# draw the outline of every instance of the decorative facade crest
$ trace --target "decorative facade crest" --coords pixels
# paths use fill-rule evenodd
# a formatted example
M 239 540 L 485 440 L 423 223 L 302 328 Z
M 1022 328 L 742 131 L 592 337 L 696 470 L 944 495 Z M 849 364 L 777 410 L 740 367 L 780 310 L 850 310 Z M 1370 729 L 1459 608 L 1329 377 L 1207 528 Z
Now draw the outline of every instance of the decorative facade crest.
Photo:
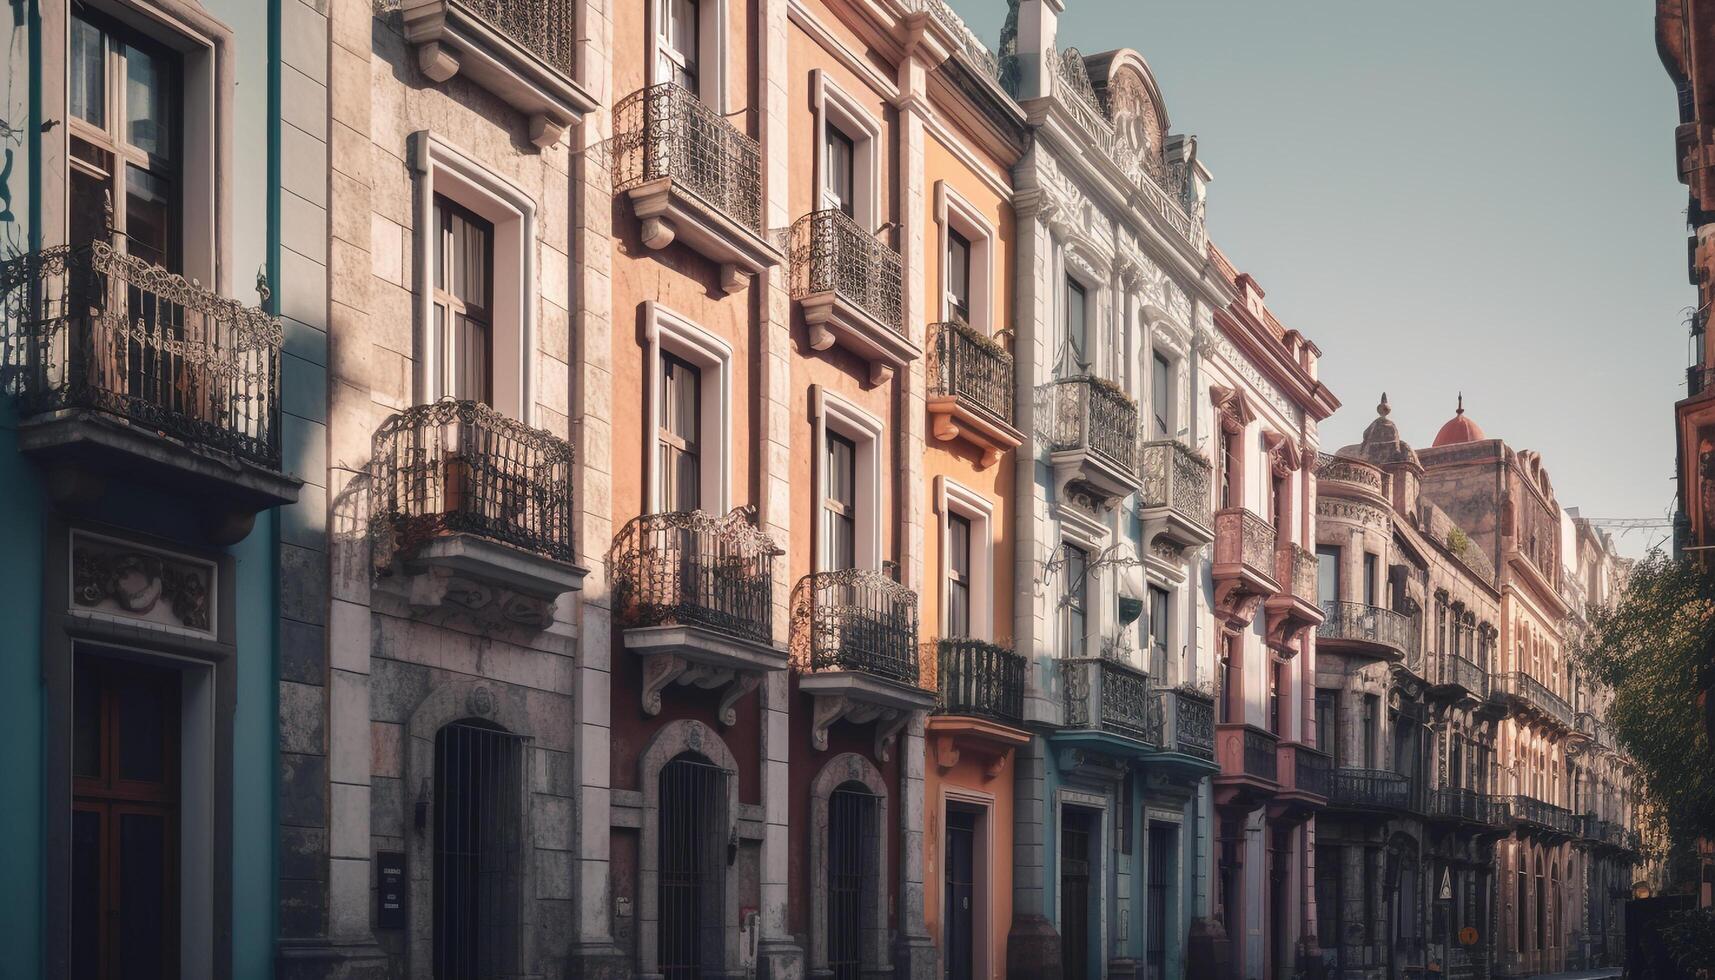
M 71 599 L 76 606 L 206 632 L 212 631 L 211 602 L 212 566 L 123 545 L 99 543 L 94 539 L 79 537 L 72 547 L 73 578 Z

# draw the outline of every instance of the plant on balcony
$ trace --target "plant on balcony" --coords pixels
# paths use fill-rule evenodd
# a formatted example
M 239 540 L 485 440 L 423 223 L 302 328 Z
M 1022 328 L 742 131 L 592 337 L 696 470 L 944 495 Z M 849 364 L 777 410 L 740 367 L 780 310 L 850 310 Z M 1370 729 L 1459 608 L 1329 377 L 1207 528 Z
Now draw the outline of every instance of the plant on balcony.
M 1447 535 L 1447 546 L 1455 555 L 1463 557 L 1471 543 L 1468 536 L 1461 528 L 1454 526 L 1449 529 Z
M 1715 677 L 1715 580 L 1693 562 L 1669 558 L 1655 551 L 1634 566 L 1625 591 L 1612 606 L 1590 610 L 1588 627 L 1572 650 L 1581 667 L 1612 688 L 1615 695 L 1607 716 L 1618 745 L 1627 751 L 1638 766 L 1651 799 L 1664 814 L 1670 840 L 1683 841 L 1715 835 L 1715 769 L 1709 765 L 1710 746 L 1698 697 Z

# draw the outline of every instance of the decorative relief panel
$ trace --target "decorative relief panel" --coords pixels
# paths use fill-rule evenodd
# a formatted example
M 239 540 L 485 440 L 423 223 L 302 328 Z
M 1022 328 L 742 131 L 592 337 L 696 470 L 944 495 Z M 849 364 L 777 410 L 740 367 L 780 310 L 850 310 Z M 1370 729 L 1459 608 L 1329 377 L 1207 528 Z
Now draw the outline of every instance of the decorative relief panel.
M 1358 502 L 1319 497 L 1316 503 L 1316 513 L 1319 518 L 1326 518 L 1354 523 L 1386 533 L 1391 532 L 1391 524 L 1387 512 L 1378 507 Z
M 113 616 L 214 635 L 216 626 L 213 610 L 216 606 L 216 569 L 212 563 L 94 535 L 74 533 L 71 538 L 71 597 L 72 609 L 105 613 Z
M 1252 390 L 1283 414 L 1295 428 L 1303 423 L 1303 413 L 1274 383 L 1263 376 L 1261 372 L 1236 350 L 1217 330 L 1200 328 L 1196 340 L 1197 349 L 1206 357 L 1218 355 L 1229 369 L 1244 378 Z

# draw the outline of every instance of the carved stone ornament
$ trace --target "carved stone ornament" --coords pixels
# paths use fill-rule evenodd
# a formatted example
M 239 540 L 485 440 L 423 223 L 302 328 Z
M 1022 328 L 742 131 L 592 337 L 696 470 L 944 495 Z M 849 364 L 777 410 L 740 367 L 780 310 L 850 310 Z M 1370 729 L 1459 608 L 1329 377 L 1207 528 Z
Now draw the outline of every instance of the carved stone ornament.
M 910 721 L 912 712 L 904 709 L 879 705 L 843 695 L 829 694 L 817 694 L 814 698 L 811 736 L 813 747 L 820 752 L 828 749 L 828 731 L 836 721 L 845 721 L 855 724 L 875 723 L 874 750 L 876 758 L 884 762 L 890 760 L 893 746 L 899 735 Z
M 760 672 L 736 670 L 732 668 L 698 663 L 677 654 L 663 652 L 643 654 L 643 670 L 642 709 L 650 716 L 658 715 L 662 707 L 662 691 L 671 684 L 693 687 L 704 690 L 719 690 L 720 698 L 717 707 L 717 716 L 722 724 L 729 727 L 737 723 L 736 703 L 761 684 Z
M 409 576 L 407 590 L 409 604 L 418 610 L 446 609 L 464 614 L 479 626 L 544 630 L 554 622 L 555 602 L 517 593 L 464 577 L 443 566 L 431 566 Z
M 486 686 L 479 686 L 472 689 L 467 696 L 466 703 L 467 710 L 473 715 L 486 718 L 493 716 L 496 706 L 493 693 Z
M 106 610 L 126 617 L 167 623 L 201 631 L 211 630 L 210 598 L 211 567 L 123 546 L 104 549 L 84 540 L 73 547 L 72 601 L 79 607 Z

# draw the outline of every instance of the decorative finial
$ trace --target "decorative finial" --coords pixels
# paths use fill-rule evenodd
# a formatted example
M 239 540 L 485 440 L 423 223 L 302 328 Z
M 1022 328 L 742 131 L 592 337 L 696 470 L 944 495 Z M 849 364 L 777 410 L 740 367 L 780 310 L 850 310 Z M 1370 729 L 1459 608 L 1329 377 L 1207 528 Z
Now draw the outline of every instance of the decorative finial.
M 1391 409 L 1388 399 L 1387 394 L 1383 392 L 1376 410 L 1379 416 L 1384 417 L 1389 416 Z
M 1464 410 L 1463 407 L 1463 402 L 1462 389 L 1458 395 L 1456 415 L 1462 415 Z
M 258 267 L 256 282 L 256 291 L 259 296 L 261 305 L 266 305 L 271 296 L 271 291 L 266 272 L 266 264 Z

